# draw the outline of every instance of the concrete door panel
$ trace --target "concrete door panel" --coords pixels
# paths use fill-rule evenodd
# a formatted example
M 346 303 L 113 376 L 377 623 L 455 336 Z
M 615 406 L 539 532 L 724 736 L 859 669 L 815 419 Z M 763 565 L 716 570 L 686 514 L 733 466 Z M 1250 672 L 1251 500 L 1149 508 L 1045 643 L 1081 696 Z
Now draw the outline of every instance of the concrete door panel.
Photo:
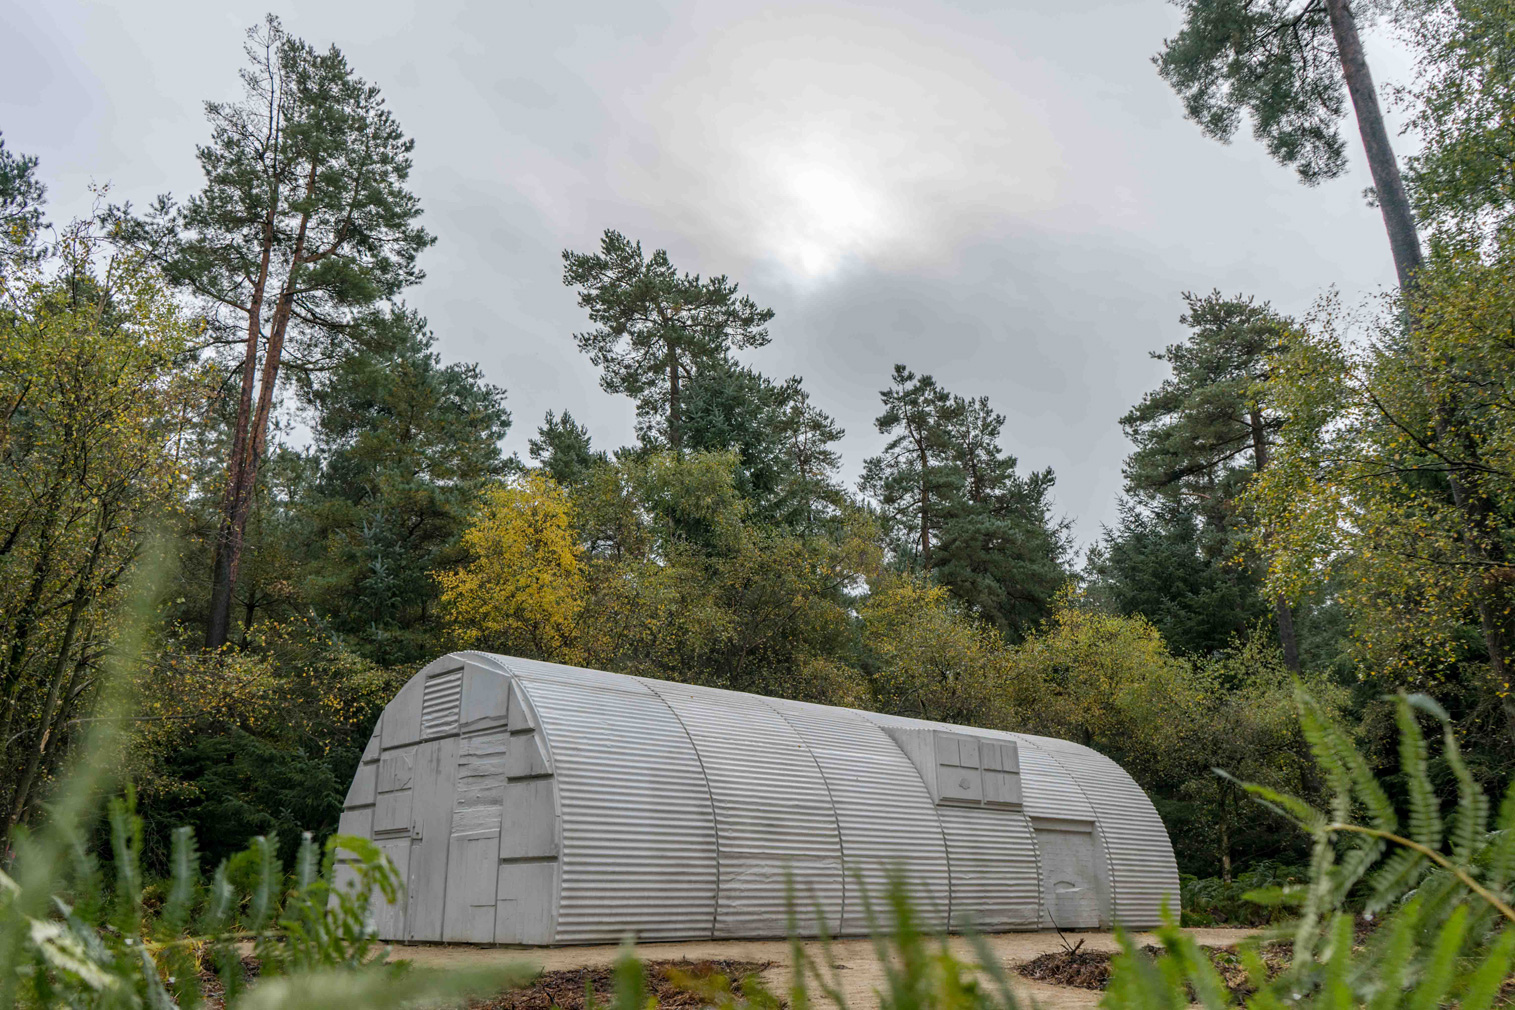
M 1098 871 L 1100 854 L 1092 830 L 1068 830 L 1037 826 L 1035 833 L 1040 854 L 1044 909 L 1050 924 L 1060 929 L 1099 928 L 1101 906 L 1099 886 L 1101 876 Z
M 552 913 L 558 867 L 555 859 L 501 864 L 498 876 L 498 896 L 495 943 L 545 944 L 554 941 Z
M 410 866 L 407 881 L 406 939 L 413 941 L 441 941 L 450 837 L 457 769 L 458 737 L 452 736 L 425 742 L 417 746 L 413 794 Z
M 454 834 L 451 838 L 447 869 L 447 888 L 444 918 L 443 940 L 451 942 L 494 943 L 500 839 L 498 830 Z
M 373 903 L 373 915 L 377 936 L 387 940 L 404 939 L 405 914 L 407 895 L 403 890 L 394 903 L 386 902 L 381 894 L 376 894 Z M 376 841 L 377 848 L 393 862 L 399 881 L 403 886 L 408 879 L 411 840 L 407 837 Z

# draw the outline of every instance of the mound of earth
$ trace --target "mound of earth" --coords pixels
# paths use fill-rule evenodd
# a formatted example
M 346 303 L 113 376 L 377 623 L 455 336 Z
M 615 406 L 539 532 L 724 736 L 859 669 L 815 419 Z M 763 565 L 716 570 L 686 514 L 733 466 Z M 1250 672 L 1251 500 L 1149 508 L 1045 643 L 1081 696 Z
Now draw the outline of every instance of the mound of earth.
M 592 990 L 595 1005 L 603 1007 L 612 999 L 614 987 L 614 966 L 603 966 L 545 972 L 528 986 L 469 1003 L 470 1010 L 584 1010 L 586 987 Z M 695 961 L 686 960 L 649 962 L 644 965 L 646 992 L 656 998 L 660 1008 L 698 1008 L 710 1005 L 709 997 L 676 982 L 679 977 L 708 980 L 720 975 L 735 985 L 743 978 L 759 973 L 772 966 L 774 962 L 759 962 L 728 959 Z
M 1015 970 L 1024 977 L 1053 984 L 1095 990 L 1105 990 L 1109 983 L 1114 952 L 1099 950 L 1083 950 L 1081 944 L 1074 949 L 1047 953 L 1016 966 Z M 1201 946 L 1216 968 L 1226 986 L 1235 996 L 1249 995 L 1254 989 L 1238 956 L 1232 948 Z M 1271 976 L 1277 974 L 1288 963 L 1288 944 L 1267 944 L 1261 953 Z M 1156 957 L 1162 950 L 1151 944 L 1141 949 L 1150 957 Z

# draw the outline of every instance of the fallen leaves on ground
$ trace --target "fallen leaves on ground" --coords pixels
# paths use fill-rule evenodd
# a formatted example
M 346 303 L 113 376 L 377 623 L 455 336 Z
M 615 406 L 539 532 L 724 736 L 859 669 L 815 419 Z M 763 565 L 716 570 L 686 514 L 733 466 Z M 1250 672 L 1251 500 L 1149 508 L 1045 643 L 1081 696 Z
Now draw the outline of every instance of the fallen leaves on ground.
M 1104 990 L 1108 987 L 1114 951 L 1073 949 L 1048 953 L 1016 966 L 1015 970 L 1024 977 L 1053 984 L 1095 990 Z M 1202 946 L 1203 950 L 1217 969 L 1228 989 L 1238 997 L 1249 994 L 1254 990 L 1234 948 Z M 1289 949 L 1288 944 L 1266 944 L 1262 950 L 1263 959 L 1271 977 L 1281 971 L 1288 963 Z M 1147 945 L 1141 949 L 1148 956 L 1155 957 L 1162 952 L 1158 947 Z
M 584 1010 L 586 985 L 593 988 L 595 1004 L 603 1006 L 610 1000 L 614 989 L 614 966 L 607 965 L 599 967 L 571 969 L 543 973 L 528 986 L 469 1003 L 471 1010 Z M 656 961 L 645 964 L 647 994 L 656 997 L 660 1008 L 675 1010 L 708 1006 L 709 998 L 676 983 L 674 979 L 681 975 L 696 979 L 710 979 L 719 974 L 736 986 L 739 980 L 771 967 L 774 963 L 725 959 L 692 961 Z

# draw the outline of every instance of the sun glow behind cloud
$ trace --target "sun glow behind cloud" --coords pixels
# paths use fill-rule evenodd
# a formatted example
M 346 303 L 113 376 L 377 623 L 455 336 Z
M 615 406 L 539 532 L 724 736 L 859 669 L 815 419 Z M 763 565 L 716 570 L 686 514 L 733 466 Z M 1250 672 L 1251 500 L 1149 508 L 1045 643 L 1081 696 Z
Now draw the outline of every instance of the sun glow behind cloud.
M 892 210 L 889 195 L 868 185 L 855 164 L 849 165 L 839 151 L 826 155 L 811 153 L 774 157 L 772 190 L 779 199 L 760 239 L 774 254 L 809 278 L 831 274 L 846 258 L 867 255 L 868 251 L 890 241 L 901 225 Z
M 854 9 L 844 18 L 807 14 L 802 27 L 779 15 L 732 26 L 670 70 L 637 110 L 656 134 L 659 154 L 653 163 L 626 164 L 625 184 L 704 233 L 715 231 L 801 282 L 824 281 L 852 263 L 906 265 L 939 259 L 991 220 L 1047 208 L 1057 197 L 1061 153 L 1049 127 L 1040 121 L 1031 102 L 961 53 L 886 20 L 860 21 Z M 668 206 L 669 188 L 678 194 L 676 206 Z M 682 184 L 668 187 L 670 173 Z

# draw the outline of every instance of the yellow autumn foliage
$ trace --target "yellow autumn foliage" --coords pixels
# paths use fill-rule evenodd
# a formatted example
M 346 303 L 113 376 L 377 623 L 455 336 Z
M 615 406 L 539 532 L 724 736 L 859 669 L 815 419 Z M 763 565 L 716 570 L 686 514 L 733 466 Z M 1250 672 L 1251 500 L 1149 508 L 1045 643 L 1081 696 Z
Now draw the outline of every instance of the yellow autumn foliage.
M 438 573 L 444 618 L 460 645 L 569 662 L 576 658 L 576 627 L 586 596 L 585 561 L 575 532 L 573 507 L 567 493 L 542 470 L 531 470 L 484 492 L 479 510 L 462 536 L 462 544 L 470 560 L 458 569 Z

